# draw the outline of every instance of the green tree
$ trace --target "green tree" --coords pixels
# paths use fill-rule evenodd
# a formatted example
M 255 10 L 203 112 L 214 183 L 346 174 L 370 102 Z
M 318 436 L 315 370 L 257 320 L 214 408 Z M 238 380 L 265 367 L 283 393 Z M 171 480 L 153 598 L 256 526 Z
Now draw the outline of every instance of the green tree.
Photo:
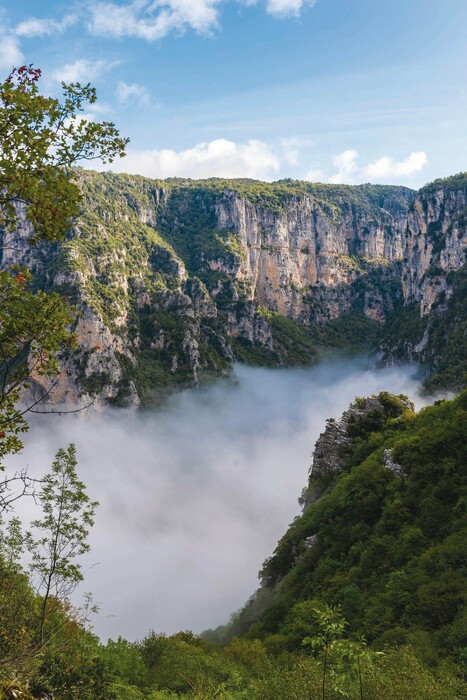
M 330 606 L 326 604 L 314 608 L 316 621 L 319 628 L 319 633 L 312 637 L 306 637 L 302 642 L 304 646 L 310 645 L 313 651 L 320 655 L 322 666 L 322 700 L 325 700 L 326 694 L 326 684 L 329 667 L 329 660 L 337 641 L 343 634 L 347 624 L 337 607 Z
M 112 161 L 115 156 L 123 156 L 128 139 L 121 138 L 114 124 L 110 122 L 97 123 L 79 117 L 87 105 L 96 102 L 96 90 L 88 84 L 74 83 L 67 85 L 63 82 L 63 101 L 40 94 L 38 85 L 42 72 L 30 66 L 23 66 L 14 70 L 0 86 L 0 226 L 10 231 L 15 229 L 19 207 L 24 207 L 24 213 L 32 228 L 29 239 L 32 243 L 42 240 L 55 241 L 61 238 L 70 222 L 79 213 L 80 193 L 75 176 L 67 168 L 80 161 L 99 158 L 105 162 Z
M 61 100 L 42 95 L 39 90 L 41 71 L 30 66 L 22 66 L 12 72 L 0 87 L 0 472 L 5 470 L 4 457 L 22 449 L 21 434 L 27 430 L 25 412 L 34 409 L 35 401 L 22 408 L 19 402 L 23 389 L 36 380 L 53 377 L 59 370 L 59 354 L 73 345 L 72 323 L 76 314 L 61 297 L 42 291 L 27 269 L 18 265 L 18 260 L 27 259 L 28 246 L 58 243 L 80 211 L 81 195 L 77 171 L 71 167 L 83 160 L 99 158 L 106 163 L 123 154 L 126 143 L 111 122 L 94 123 L 83 118 L 83 110 L 97 99 L 95 91 L 89 84 L 62 84 L 63 96 Z M 83 640 L 91 639 L 65 598 L 82 577 L 77 557 L 89 549 L 86 540 L 96 505 L 90 501 L 76 475 L 75 447 L 58 452 L 50 474 L 45 478 L 39 498 L 44 510 L 43 518 L 33 523 L 41 535 L 36 543 L 27 538 L 32 554 L 32 573 L 41 596 L 35 596 L 28 577 L 17 563 L 24 543 L 18 521 L 13 519 L 8 529 L 0 523 L 0 677 L 8 679 L 22 677 L 29 681 L 39 674 L 49 685 L 59 688 L 60 697 L 84 697 L 83 685 L 93 686 L 86 697 L 106 697 L 94 685 L 99 681 L 92 654 L 83 652 Z M 6 474 L 0 484 L 0 512 L 10 507 L 17 498 L 34 489 L 36 483 L 24 472 L 12 475 Z M 70 668 L 60 666 L 62 657 L 70 660 L 73 655 L 73 668 L 88 669 L 73 680 Z M 46 621 L 54 627 L 54 634 L 44 643 Z M 62 668 L 62 680 L 58 680 L 55 663 Z
M 369 649 L 366 640 L 362 637 L 354 640 L 343 637 L 348 624 L 342 615 L 339 607 L 321 604 L 314 607 L 315 619 L 320 632 L 312 637 L 308 637 L 303 640 L 303 646 L 310 646 L 317 657 L 322 669 L 321 692 L 321 699 L 325 700 L 328 684 L 332 692 L 345 697 L 352 697 L 357 688 L 360 700 L 364 700 L 364 671 L 368 674 L 372 671 L 377 658 L 382 656 L 382 652 L 376 652 Z
M 46 294 L 40 290 L 36 292 L 30 290 L 27 285 L 31 278 L 30 273 L 22 268 L 11 268 L 0 273 L 0 468 L 5 455 L 20 451 L 22 445 L 19 434 L 28 428 L 24 418 L 25 409 L 17 406 L 21 390 L 30 378 L 50 377 L 58 372 L 57 353 L 65 347 L 73 344 L 73 336 L 68 329 L 73 319 L 73 314 L 57 294 Z M 0 509 L 8 503 L 6 489 L 0 489 Z
M 18 678 L 35 670 L 38 664 L 38 656 L 34 636 L 37 608 L 34 593 L 21 564 L 24 548 L 24 536 L 21 530 L 19 519 L 13 517 L 8 524 L 1 522 L 0 537 L 0 679 Z
M 43 534 L 38 540 L 29 539 L 32 556 L 31 572 L 37 588 L 42 595 L 39 636 L 41 645 L 44 641 L 49 599 L 52 595 L 60 600 L 66 599 L 78 583 L 83 578 L 80 565 L 75 559 L 90 550 L 87 539 L 98 503 L 90 500 L 83 483 L 78 479 L 76 469 L 76 447 L 71 443 L 66 450 L 60 448 L 52 465 L 51 472 L 45 476 L 38 498 L 43 510 L 43 518 L 34 520 L 31 526 Z
M 50 377 L 58 372 L 57 354 L 74 342 L 70 327 L 74 316 L 64 301 L 57 295 L 34 290 L 30 274 L 23 268 L 8 264 L 14 257 L 15 251 L 23 252 L 29 246 L 45 241 L 54 242 L 61 240 L 79 211 L 81 196 L 76 172 L 70 167 L 80 161 L 98 158 L 106 162 L 123 155 L 127 140 L 120 137 L 113 122 L 96 123 L 82 118 L 82 111 L 96 100 L 96 91 L 88 84 L 62 84 L 63 101 L 42 95 L 39 90 L 41 71 L 30 66 L 23 66 L 13 71 L 0 86 L 0 263 L 4 263 L 0 275 L 0 470 L 5 455 L 21 450 L 22 445 L 19 435 L 28 429 L 24 416 L 25 410 L 18 407 L 21 392 L 31 378 Z M 10 503 L 8 479 L 0 488 L 0 510 Z M 23 222 L 21 233 L 17 229 L 20 218 Z

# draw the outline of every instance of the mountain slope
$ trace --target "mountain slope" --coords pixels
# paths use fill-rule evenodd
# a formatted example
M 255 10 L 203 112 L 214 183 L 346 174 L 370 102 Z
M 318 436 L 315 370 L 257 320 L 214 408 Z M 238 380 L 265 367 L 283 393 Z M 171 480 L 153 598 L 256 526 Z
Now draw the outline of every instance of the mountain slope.
M 227 628 L 217 633 L 229 637 L 239 634 L 266 639 L 276 634 L 274 643 L 297 649 L 309 631 L 312 607 L 320 600 L 340 605 L 352 631 L 362 633 L 376 646 L 411 643 L 430 664 L 448 654 L 459 663 L 465 662 L 465 627 L 467 579 L 466 522 L 467 396 L 465 392 L 455 400 L 439 402 L 415 414 L 406 398 L 383 393 L 370 399 L 358 399 L 338 422 L 330 421 L 316 445 L 308 486 L 302 497 L 304 513 L 294 521 L 261 571 L 262 587 Z

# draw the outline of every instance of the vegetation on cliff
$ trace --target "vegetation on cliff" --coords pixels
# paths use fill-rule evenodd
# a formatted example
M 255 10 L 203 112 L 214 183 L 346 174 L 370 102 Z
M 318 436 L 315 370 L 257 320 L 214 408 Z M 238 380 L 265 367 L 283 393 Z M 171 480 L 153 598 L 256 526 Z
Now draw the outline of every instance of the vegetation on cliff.
M 416 195 L 405 187 L 328 185 L 286 180 L 273 183 L 215 178 L 199 181 L 176 178 L 160 181 L 134 176 L 78 170 L 74 171 L 82 193 L 81 215 L 63 243 L 37 246 L 30 262 L 39 288 L 58 292 L 76 305 L 86 319 L 81 326 L 78 348 L 66 356 L 67 372 L 77 391 L 124 406 L 134 401 L 135 394 L 144 406 L 159 401 L 172 386 L 188 386 L 226 372 L 234 359 L 252 364 L 274 366 L 312 364 L 324 348 L 350 353 L 382 349 L 387 361 L 414 359 L 425 365 L 428 374 L 434 375 L 429 387 L 459 387 L 463 320 L 459 273 L 452 272 L 447 283 L 455 290 L 434 306 L 425 351 L 417 352 L 429 319 L 421 318 L 415 301 L 404 300 L 402 284 L 403 260 L 370 259 L 358 251 L 376 226 L 391 240 L 401 235 L 386 222 L 403 220 Z M 273 283 L 287 308 L 279 310 L 273 296 L 265 302 L 255 288 L 249 261 L 257 255 L 232 224 L 219 226 L 219 211 L 231 212 L 237 201 L 249 206 L 249 214 L 263 226 L 273 226 L 276 217 L 293 217 L 296 208 L 312 206 L 315 215 L 333 231 L 361 220 L 367 228 L 357 234 L 363 241 L 348 241 L 349 254 L 323 258 L 344 281 L 326 286 L 318 279 L 315 285 L 302 285 L 282 279 Z M 266 260 L 280 259 L 281 251 L 261 242 Z M 107 330 L 104 345 L 98 338 L 97 325 L 102 323 Z M 463 186 L 458 175 L 448 186 Z M 442 253 L 444 237 L 439 239 L 437 256 Z M 431 237 L 440 222 L 430 224 Z M 262 284 L 269 284 L 267 269 Z M 301 249 L 287 255 L 302 255 Z
M 439 178 L 430 183 L 427 184 L 421 188 L 420 193 L 431 193 L 441 188 L 453 190 L 457 190 L 467 187 L 467 172 L 460 172 L 458 174 L 444 178 Z
M 237 271 L 245 264 L 245 248 L 235 230 L 217 226 L 217 208 L 226 196 L 240 196 L 272 215 L 293 201 L 312 196 L 323 215 L 335 223 L 355 209 L 377 218 L 380 205 L 401 213 L 414 194 L 405 188 L 366 185 L 357 187 L 315 185 L 289 181 L 277 183 L 212 179 L 204 181 L 181 180 L 153 181 L 143 177 L 74 171 L 81 188 L 82 204 L 79 219 L 65 241 L 58 246 L 40 246 L 34 252 L 36 284 L 48 290 L 57 290 L 81 310 L 90 308 L 116 338 L 113 367 L 118 366 L 117 378 L 99 356 L 102 351 L 98 342 L 86 342 L 93 329 L 84 329 L 76 353 L 68 355 L 78 387 L 92 396 L 99 396 L 106 387 L 113 387 L 109 402 L 124 406 L 131 397 L 130 382 L 135 386 L 144 406 L 153 402 L 171 385 L 183 386 L 226 371 L 233 359 L 260 365 L 306 365 L 316 361 L 319 347 L 330 347 L 353 352 L 372 347 L 378 325 L 363 315 L 364 292 L 382 285 L 388 270 L 358 258 L 347 261 L 359 276 L 351 293 L 355 312 L 324 327 L 305 324 L 255 303 L 250 281 Z M 314 306 L 312 289 L 294 290 Z

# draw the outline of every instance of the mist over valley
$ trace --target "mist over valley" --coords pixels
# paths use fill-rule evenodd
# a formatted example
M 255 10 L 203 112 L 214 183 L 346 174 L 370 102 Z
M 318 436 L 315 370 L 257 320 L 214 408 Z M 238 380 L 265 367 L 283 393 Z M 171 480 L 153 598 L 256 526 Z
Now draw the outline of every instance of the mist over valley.
M 93 622 L 95 631 L 104 639 L 123 635 L 130 640 L 143 637 L 150 628 L 170 634 L 185 628 L 196 632 L 225 623 L 258 587 L 257 573 L 291 520 L 301 511 L 296 501 L 306 483 L 314 444 L 328 417 L 338 418 L 356 396 L 387 391 L 406 394 L 420 406 L 424 402 L 417 393 L 420 387 L 415 367 L 375 369 L 366 358 L 328 361 L 309 369 L 265 369 L 236 365 L 231 380 L 219 381 L 204 389 L 174 394 L 160 410 L 136 413 L 118 410 L 97 413 L 35 416 L 23 452 L 11 464 L 30 464 L 35 474 L 48 469 L 58 448 L 74 441 L 78 449 L 78 472 L 93 499 L 101 501 L 90 537 L 91 551 L 84 562 L 85 580 L 78 592 L 91 590 L 101 612 Z

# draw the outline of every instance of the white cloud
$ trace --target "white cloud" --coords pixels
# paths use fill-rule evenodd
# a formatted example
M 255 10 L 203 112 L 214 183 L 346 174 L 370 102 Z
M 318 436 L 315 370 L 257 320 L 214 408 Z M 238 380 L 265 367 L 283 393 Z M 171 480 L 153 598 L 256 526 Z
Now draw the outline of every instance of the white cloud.
M 24 63 L 24 57 L 20 49 L 19 43 L 15 36 L 7 35 L 2 35 L 0 32 L 0 69 L 5 69 L 9 72 L 14 67 L 18 67 Z
M 117 86 L 116 93 L 117 98 L 120 103 L 124 104 L 130 102 L 136 102 L 142 105 L 148 105 L 150 101 L 150 95 L 148 91 L 144 86 L 136 84 L 128 84 L 122 81 L 120 81 Z
M 55 34 L 63 31 L 77 22 L 77 16 L 73 14 L 64 15 L 63 20 L 59 21 L 49 18 L 42 19 L 34 18 L 30 18 L 20 23 L 15 30 L 16 35 L 23 36 L 28 38 Z
M 219 8 L 226 0 L 138 0 L 125 4 L 103 0 L 91 0 L 89 7 L 88 29 L 92 34 L 116 37 L 133 36 L 149 41 L 154 41 L 163 37 L 172 31 L 182 32 L 189 27 L 199 33 L 209 33 L 219 26 Z M 268 13 L 278 18 L 298 16 L 306 6 L 313 6 L 317 0 L 265 0 L 265 8 Z M 235 0 L 241 4 L 249 6 L 256 5 L 259 0 Z
M 293 137 L 291 138 L 285 138 L 281 139 L 281 144 L 284 160 L 288 165 L 295 166 L 299 164 L 301 151 L 306 148 L 312 146 L 312 141 L 308 139 Z
M 318 168 L 310 168 L 305 175 L 305 180 L 312 182 L 323 182 L 325 178 L 325 176 L 322 170 Z
M 302 10 L 306 6 L 313 6 L 316 2 L 316 0 L 266 0 L 266 8 L 268 13 L 274 16 L 280 17 L 295 16 L 299 16 Z
M 354 175 L 357 173 L 358 169 L 357 164 L 358 152 L 354 149 L 349 149 L 338 155 L 333 157 L 333 165 L 339 170 L 330 178 L 330 182 L 335 184 L 348 182 L 353 180 Z
M 66 65 L 52 73 L 52 77 L 56 80 L 68 83 L 76 82 L 85 83 L 95 80 L 98 76 L 115 64 L 103 60 L 93 61 L 86 59 L 80 59 L 72 63 Z
M 89 113 L 93 115 L 93 117 L 100 116 L 112 112 L 112 108 L 110 104 L 101 102 L 98 103 L 88 104 L 86 108 Z
M 145 0 L 138 0 L 129 4 L 121 5 L 111 2 L 94 2 L 89 6 L 90 16 L 87 27 L 90 32 L 94 34 L 118 37 L 133 36 L 152 41 L 163 37 L 173 30 L 182 31 L 189 27 L 200 33 L 205 33 L 210 31 L 218 25 L 218 13 L 216 6 L 220 4 L 221 0 L 156 0 L 152 2 Z
M 398 181 L 402 178 L 409 178 L 416 173 L 420 172 L 429 161 L 424 151 L 412 152 L 404 160 L 398 161 L 389 156 L 383 156 L 366 165 L 358 165 L 358 152 L 354 149 L 349 149 L 333 158 L 333 164 L 337 171 L 328 181 L 335 184 L 345 183 L 350 184 L 369 181 L 376 182 L 389 179 Z
M 398 161 L 391 157 L 384 156 L 369 164 L 365 169 L 366 174 L 371 178 L 385 178 L 401 176 L 409 177 L 415 173 L 419 172 L 428 163 L 427 154 L 423 151 L 413 152 L 404 160 Z
M 270 146 L 262 141 L 250 140 L 245 143 L 237 143 L 224 139 L 219 139 L 206 143 L 201 143 L 189 149 L 178 152 L 168 149 L 139 151 L 129 150 L 126 158 L 112 164 L 111 169 L 117 172 L 124 172 L 143 175 L 156 178 L 163 178 L 176 176 L 193 178 L 220 177 L 246 177 L 260 179 L 273 179 L 278 173 L 280 166 L 280 161 Z

